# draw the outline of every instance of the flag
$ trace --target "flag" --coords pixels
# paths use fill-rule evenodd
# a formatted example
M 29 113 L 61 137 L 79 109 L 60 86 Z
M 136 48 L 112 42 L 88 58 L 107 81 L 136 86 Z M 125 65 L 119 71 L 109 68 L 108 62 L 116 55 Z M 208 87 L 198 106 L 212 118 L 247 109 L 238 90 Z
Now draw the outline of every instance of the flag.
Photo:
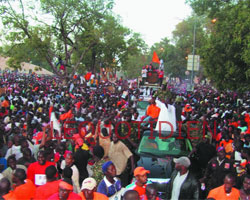
M 160 64 L 160 61 L 155 51 L 153 53 L 152 62 L 154 62 Z

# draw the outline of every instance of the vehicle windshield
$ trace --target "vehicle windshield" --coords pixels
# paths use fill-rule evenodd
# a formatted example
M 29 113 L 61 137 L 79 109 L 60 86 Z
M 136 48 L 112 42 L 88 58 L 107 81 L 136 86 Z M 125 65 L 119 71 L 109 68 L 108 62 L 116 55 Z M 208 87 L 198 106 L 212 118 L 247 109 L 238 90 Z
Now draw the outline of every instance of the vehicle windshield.
M 159 137 L 155 137 L 155 139 L 150 139 L 150 136 L 143 136 L 138 149 L 138 153 L 140 154 L 147 153 L 151 155 L 162 156 L 173 155 L 177 155 L 183 156 L 188 155 L 192 148 L 190 141 L 187 139 L 177 139 L 173 137 L 172 138 L 164 139 L 160 139 Z
M 147 101 L 138 101 L 137 104 L 137 108 L 139 109 L 146 110 L 146 109 L 149 104 L 149 102 Z

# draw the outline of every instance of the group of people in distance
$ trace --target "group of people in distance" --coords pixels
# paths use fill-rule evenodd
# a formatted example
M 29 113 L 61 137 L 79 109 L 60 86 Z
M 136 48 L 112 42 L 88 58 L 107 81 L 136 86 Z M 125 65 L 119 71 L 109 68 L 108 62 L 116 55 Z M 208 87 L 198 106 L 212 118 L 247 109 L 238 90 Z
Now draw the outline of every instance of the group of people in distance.
M 83 76 L 77 76 L 67 83 L 55 76 L 39 76 L 35 74 L 30 75 L 7 72 L 1 72 L 0 77 L 0 86 L 6 90 L 0 96 L 0 199 L 58 199 L 62 200 L 73 199 L 91 200 L 120 199 L 128 200 L 191 199 L 213 199 L 217 200 L 236 199 L 248 200 L 250 196 L 250 92 L 240 93 L 229 91 L 219 91 L 208 85 L 196 85 L 193 91 L 176 92 L 180 85 L 172 83 L 165 84 L 157 91 L 150 91 L 151 99 L 143 117 L 139 117 L 137 105 L 140 100 L 141 90 L 134 85 L 128 88 L 124 79 L 113 82 L 99 80 L 93 88 Z M 170 179 L 163 191 L 159 191 L 158 185 L 147 180 L 151 172 L 146 166 L 137 166 L 138 157 L 137 150 L 141 139 L 138 135 L 138 129 L 144 130 L 150 127 L 143 119 L 156 121 L 162 116 L 161 112 L 171 112 L 176 122 L 175 127 L 181 122 L 183 131 L 187 131 L 190 121 L 196 121 L 198 127 L 201 132 L 191 131 L 191 137 L 200 136 L 195 140 L 191 140 L 194 149 L 187 156 L 177 156 L 172 160 L 173 170 L 171 177 L 158 177 Z M 125 137 L 129 131 L 127 125 L 119 122 L 125 122 L 130 125 L 130 137 Z M 199 127 L 205 121 L 207 126 Z M 143 122 L 141 126 L 133 122 Z

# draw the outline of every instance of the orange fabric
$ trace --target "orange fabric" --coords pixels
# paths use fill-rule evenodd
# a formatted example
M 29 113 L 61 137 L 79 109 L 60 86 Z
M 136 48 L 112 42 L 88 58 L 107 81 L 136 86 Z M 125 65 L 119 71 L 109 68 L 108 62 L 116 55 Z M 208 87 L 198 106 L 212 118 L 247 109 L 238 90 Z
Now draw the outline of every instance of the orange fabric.
M 225 147 L 225 152 L 228 153 L 233 153 L 234 151 L 232 143 L 228 143 Z M 231 157 L 231 155 L 226 155 L 226 156 L 229 160 Z
M 94 192 L 94 195 L 93 200 L 108 200 L 108 197 L 103 194 L 96 192 Z M 78 195 L 83 199 L 81 200 L 86 200 L 85 195 L 84 197 L 83 192 L 80 192 Z
M 224 147 L 225 148 L 228 144 L 233 143 L 233 139 L 232 141 L 231 139 L 227 142 L 224 140 L 221 141 L 219 145 L 220 147 Z
M 159 60 L 158 56 L 154 50 L 153 54 L 152 61 L 153 62 L 160 64 L 160 60 Z
M 8 194 L 1 196 L 6 200 L 16 200 L 17 199 L 13 192 L 14 191 L 10 191 Z
M 231 195 L 227 195 L 224 188 L 224 185 L 221 186 L 211 190 L 208 195 L 207 199 L 210 198 L 212 198 L 216 200 L 238 200 L 240 197 L 240 191 L 238 189 L 234 188 L 232 188 L 232 190 L 230 194 Z
M 47 199 L 54 194 L 58 192 L 59 186 L 59 182 L 62 180 L 55 180 L 57 181 L 48 182 L 44 185 L 40 186 L 36 188 L 35 199 L 36 200 Z
M 49 111 L 49 119 L 51 116 L 51 114 L 53 110 L 53 106 L 50 106 Z
M 68 183 L 64 181 L 60 181 L 59 186 L 59 187 L 63 188 L 67 190 L 73 190 L 73 185 L 71 185 Z
M 142 187 L 138 186 L 135 182 L 135 187 L 132 189 L 138 192 L 140 197 L 140 198 L 144 196 L 146 193 L 146 185 L 145 185 Z
M 236 122 L 231 122 L 233 123 L 229 123 L 229 125 L 232 125 L 236 128 L 238 128 L 239 124 Z
M 72 112 L 70 109 L 68 112 L 60 115 L 60 120 L 62 120 L 62 121 L 68 118 L 72 118 L 73 116 Z
M 26 179 L 24 184 L 21 185 L 16 187 L 13 192 L 16 197 L 16 199 L 26 199 L 24 200 L 33 199 L 35 197 L 35 193 L 36 189 L 35 185 L 33 184 L 31 180 L 27 179 Z
M 154 118 L 158 118 L 160 112 L 160 108 L 155 105 L 156 104 L 152 104 L 148 107 L 147 112 L 146 114 L 151 117 Z
M 92 74 L 93 73 L 89 72 L 85 75 L 85 80 L 88 81 L 89 81 L 90 78 Z
M 4 100 L 1 105 L 1 106 L 6 108 L 10 106 L 8 101 L 6 100 Z
M 69 93 L 69 94 L 72 99 L 76 99 L 76 98 L 73 94 Z

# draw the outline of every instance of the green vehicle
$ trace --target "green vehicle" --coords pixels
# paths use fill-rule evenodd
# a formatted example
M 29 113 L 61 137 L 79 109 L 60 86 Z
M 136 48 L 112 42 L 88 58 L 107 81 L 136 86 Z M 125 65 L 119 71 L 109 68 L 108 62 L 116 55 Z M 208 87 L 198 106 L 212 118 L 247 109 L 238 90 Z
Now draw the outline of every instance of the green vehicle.
M 150 174 L 148 174 L 148 180 L 153 183 L 156 184 L 160 197 L 164 199 L 165 194 L 166 190 L 166 186 L 170 179 L 172 173 L 174 169 L 173 159 L 183 156 L 187 156 L 192 150 L 192 146 L 190 141 L 183 132 L 181 133 L 182 139 L 179 138 L 179 133 L 175 132 L 171 134 L 171 132 L 167 131 L 160 133 L 156 131 L 150 132 L 152 131 L 148 130 L 144 132 L 144 133 L 140 142 L 137 152 L 140 158 L 138 162 L 137 161 L 137 166 L 143 166 L 145 169 L 150 171 Z

